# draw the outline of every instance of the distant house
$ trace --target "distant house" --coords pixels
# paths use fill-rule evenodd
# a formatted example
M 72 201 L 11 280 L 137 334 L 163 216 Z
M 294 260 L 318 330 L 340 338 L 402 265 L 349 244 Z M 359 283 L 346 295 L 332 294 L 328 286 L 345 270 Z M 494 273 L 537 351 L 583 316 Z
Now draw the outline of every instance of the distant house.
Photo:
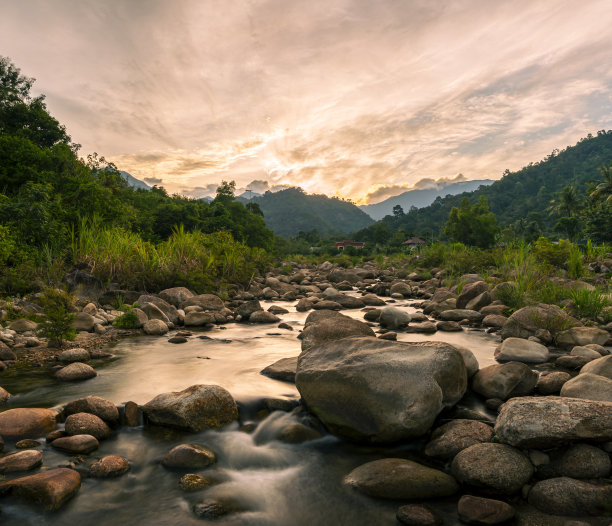
M 425 244 L 426 244 L 426 241 L 416 237 L 414 237 L 407 240 L 402 243 L 403 246 L 406 246 L 412 250 L 416 249 Z
M 342 251 L 347 247 L 363 248 L 365 244 L 365 242 L 361 242 L 349 240 L 345 240 L 334 243 L 334 247 L 338 248 L 338 250 L 342 250 Z

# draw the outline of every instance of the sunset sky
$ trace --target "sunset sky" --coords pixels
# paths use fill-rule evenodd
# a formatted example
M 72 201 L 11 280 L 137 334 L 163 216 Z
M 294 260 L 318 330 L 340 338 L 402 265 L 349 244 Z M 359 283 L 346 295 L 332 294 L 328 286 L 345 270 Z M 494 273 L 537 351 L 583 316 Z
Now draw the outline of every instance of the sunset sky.
M 136 177 L 194 197 L 213 191 L 221 180 L 235 180 L 242 189 L 255 180 L 254 190 L 280 185 L 300 185 L 304 190 L 351 198 L 359 202 L 375 202 L 425 179 L 453 178 L 460 172 L 468 179 L 499 178 L 505 169 L 515 170 L 587 135 L 612 126 L 612 1 L 608 0 L 422 0 L 0 0 L 0 54 L 11 58 L 24 74 L 36 78 L 35 93 L 45 93 L 50 112 L 66 125 L 71 138 L 82 145 L 81 155 L 96 151 Z

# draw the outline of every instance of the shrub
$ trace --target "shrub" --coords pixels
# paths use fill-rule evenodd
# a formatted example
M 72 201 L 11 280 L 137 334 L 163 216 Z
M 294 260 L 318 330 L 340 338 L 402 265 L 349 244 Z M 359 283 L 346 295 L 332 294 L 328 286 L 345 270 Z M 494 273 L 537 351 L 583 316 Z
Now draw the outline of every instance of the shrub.
M 113 323 L 117 328 L 124 329 L 135 329 L 139 328 L 140 323 L 137 315 L 134 311 L 130 309 L 122 315 L 115 319 Z
M 567 263 L 567 267 L 568 275 L 571 279 L 578 279 L 584 275 L 585 271 L 583 263 L 583 258 L 581 253 L 579 249 L 575 246 L 571 246 L 569 252 Z
M 590 290 L 586 288 L 570 289 L 570 297 L 577 314 L 581 317 L 585 317 L 591 319 L 597 318 L 602 312 L 604 308 L 610 304 L 608 298 L 600 292 L 596 290 Z
M 76 331 L 73 325 L 74 315 L 71 311 L 74 297 L 66 291 L 53 288 L 47 288 L 43 292 L 40 298 L 40 302 L 43 309 L 44 316 L 44 320 L 39 328 L 38 333 L 49 340 L 49 345 L 61 347 L 65 340 L 73 340 L 76 336 Z

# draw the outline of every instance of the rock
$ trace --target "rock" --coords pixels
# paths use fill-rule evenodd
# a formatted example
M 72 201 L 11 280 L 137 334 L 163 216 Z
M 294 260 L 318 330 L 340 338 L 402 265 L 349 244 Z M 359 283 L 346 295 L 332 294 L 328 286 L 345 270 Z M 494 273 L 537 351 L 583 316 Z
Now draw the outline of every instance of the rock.
M 508 504 L 502 501 L 467 495 L 463 495 L 458 503 L 458 513 L 460 521 L 470 524 L 481 526 L 486 526 L 504 523 L 512 519 L 515 514 L 514 508 Z
M 451 470 L 456 479 L 463 484 L 483 490 L 490 493 L 511 494 L 519 492 L 524 484 L 530 480 L 534 470 L 530 460 L 518 450 L 505 444 L 489 443 L 479 443 L 471 446 L 458 453 L 452 463 Z
M 313 303 L 312 308 L 316 310 L 327 310 L 325 311 L 342 310 L 342 305 L 334 301 L 328 300 L 323 300 Z
M 470 350 L 465 347 L 457 345 L 453 345 L 459 352 L 462 356 L 464 363 L 466 367 L 468 378 L 472 378 L 479 370 L 479 364 L 474 354 Z
M 109 437 L 111 432 L 109 427 L 102 419 L 95 415 L 88 413 L 76 413 L 67 417 L 65 423 L 65 430 L 68 435 L 75 435 L 86 434 L 94 436 L 98 440 L 103 440 Z
M 19 478 L 0 483 L 0 496 L 8 493 L 42 505 L 49 510 L 54 510 L 58 509 L 78 492 L 81 482 L 81 476 L 77 471 L 66 468 L 55 468 L 37 474 Z
M 159 293 L 159 297 L 168 303 L 172 305 L 177 308 L 182 308 L 182 305 L 188 300 L 194 297 L 194 294 L 188 289 L 184 287 L 175 287 L 163 290 Z
M 214 311 L 218 311 L 222 310 L 225 306 L 222 300 L 218 296 L 210 294 L 203 294 L 201 295 L 193 296 L 182 303 L 181 308 L 185 309 L 186 307 L 193 306 L 198 306 L 205 310 Z
M 18 333 L 22 333 L 30 331 L 36 331 L 38 324 L 30 320 L 24 319 L 19 319 L 12 322 L 8 325 L 8 329 L 9 329 Z
M 0 473 L 8 473 L 31 470 L 41 465 L 43 460 L 42 452 L 35 450 L 23 450 L 5 456 L 0 459 Z
M 457 309 L 464 309 L 471 300 L 479 296 L 485 292 L 488 292 L 489 288 L 485 281 L 477 281 L 476 282 L 465 285 L 461 291 L 457 299 L 456 305 Z
M 384 306 L 387 304 L 384 300 L 373 294 L 367 294 L 361 297 L 362 300 L 366 306 Z
M 499 328 L 503 327 L 506 322 L 508 318 L 502 315 L 493 314 L 489 314 L 484 317 L 482 324 L 487 327 Z
M 188 337 L 175 335 L 175 336 L 172 337 L 168 339 L 168 342 L 174 344 L 180 344 L 185 343 L 189 340 L 186 338 Z
M 302 351 L 306 351 L 320 345 L 337 340 L 349 337 L 360 336 L 375 336 L 372 330 L 366 323 L 344 316 L 334 316 L 334 317 L 306 325 L 302 333 L 302 340 L 301 345 Z
M 406 298 L 412 296 L 412 291 L 411 287 L 407 284 L 403 282 L 399 282 L 392 284 L 389 290 L 389 295 L 399 294 Z
M 77 434 L 77 435 L 58 438 L 51 442 L 51 447 L 76 454 L 87 454 L 95 450 L 99 447 L 99 442 L 95 437 L 89 434 Z
M 230 514 L 242 511 L 244 511 L 243 507 L 237 502 L 228 498 L 222 497 L 224 498 L 208 498 L 201 502 L 194 505 L 193 508 L 194 513 L 198 518 L 208 520 L 215 520 Z
M 498 441 L 522 448 L 549 448 L 559 445 L 582 441 L 597 441 L 602 442 L 612 440 L 612 403 L 571 398 L 547 396 L 549 397 L 523 397 L 511 399 L 502 406 L 495 425 L 495 434 Z
M 281 319 L 271 312 L 261 310 L 255 312 L 250 315 L 249 320 L 250 323 L 277 323 Z
M 57 371 L 55 377 L 62 381 L 83 381 L 97 376 L 97 372 L 89 365 L 79 362 L 74 362 Z
M 36 408 L 18 408 L 14 409 L 10 409 L 0 413 L 0 436 L 12 438 L 21 437 L 36 437 L 43 436 L 57 427 L 57 412 L 48 409 Z
M 95 321 L 93 316 L 84 312 L 80 312 L 75 315 L 75 318 L 73 324 L 74 328 L 79 331 L 91 332 L 94 327 Z
M 512 397 L 525 395 L 531 393 L 535 387 L 538 379 L 538 374 L 526 365 L 519 362 L 509 362 L 502 364 L 489 366 L 479 370 L 472 380 L 472 389 L 486 398 L 498 398 L 504 400 Z
M 561 347 L 565 347 L 582 346 L 590 344 L 594 344 L 603 345 L 608 341 L 609 335 L 607 331 L 593 327 L 574 327 L 561 332 L 557 335 L 556 340 L 557 345 Z
M 555 366 L 558 367 L 573 370 L 581 369 L 585 365 L 591 361 L 590 359 L 583 356 L 574 356 L 564 355 L 558 357 L 555 361 Z
M 328 320 L 334 318 L 349 319 L 353 319 L 339 312 L 331 310 L 321 310 L 309 313 L 303 325 L 306 326 Z
M 0 339 L 0 360 L 5 361 L 13 361 L 17 359 L 17 355 L 3 342 Z
M 257 299 L 255 299 L 242 303 L 236 310 L 236 315 L 240 315 L 243 320 L 249 320 L 249 318 L 253 313 L 258 311 L 262 311 L 263 309 L 260 303 Z
M 398 329 L 409 324 L 411 320 L 410 316 L 407 312 L 395 307 L 389 306 L 383 308 L 380 313 L 379 322 L 383 327 L 390 329 Z
M 612 484 L 597 485 L 565 477 L 560 477 L 537 482 L 531 489 L 528 496 L 529 503 L 541 511 L 556 515 L 569 516 L 602 515 L 609 512 L 612 499 Z
M 445 332 L 456 332 L 461 331 L 463 330 L 459 323 L 454 321 L 441 321 L 436 323 L 436 329 Z
M 39 447 L 42 445 L 39 441 L 31 439 L 22 439 L 15 443 L 15 447 L 18 449 L 30 449 L 34 448 Z
M 612 355 L 608 355 L 591 361 L 587 364 L 582 367 L 580 374 L 589 373 L 602 376 L 612 380 Z
M 570 316 L 562 309 L 555 305 L 539 304 L 538 305 L 525 307 L 520 309 L 512 314 L 504 325 L 501 331 L 501 336 L 503 340 L 509 337 L 515 337 L 527 339 L 531 336 L 535 336 L 538 330 L 543 329 L 555 334 L 567 329 L 575 325 L 579 325 L 578 321 Z
M 385 341 L 374 338 L 353 337 L 312 347 L 299 355 L 296 379 L 296 385 L 306 405 L 332 433 L 352 440 L 377 443 L 391 442 L 419 436 L 427 432 L 439 412 L 446 407 L 452 407 L 465 393 L 468 376 L 461 355 L 452 345 L 440 342 L 409 343 Z
M 116 478 L 128 472 L 130 468 L 130 465 L 126 458 L 114 455 L 109 455 L 103 457 L 99 460 L 90 466 L 88 473 L 90 477 L 97 478 Z
M 167 324 L 163 321 L 159 319 L 151 319 L 146 322 L 143 326 L 143 331 L 144 329 L 145 334 L 152 335 L 162 335 L 166 334 L 169 330 Z M 187 315 L 186 317 L 186 318 L 190 315 Z
M 612 402 L 612 380 L 604 376 L 588 373 L 581 373 L 564 384 L 560 391 L 560 395 L 565 397 Z
M 343 281 L 347 281 L 352 284 L 359 282 L 359 277 L 353 270 L 349 270 L 341 268 L 335 268 L 328 274 L 327 279 L 332 283 L 339 283 Z
M 278 325 L 278 328 L 287 330 L 292 331 L 293 331 L 293 327 L 287 323 L 283 322 Z
M 610 456 L 606 452 L 599 448 L 588 444 L 578 444 L 568 448 L 556 466 L 559 475 L 562 476 L 580 479 L 588 479 L 605 478 L 610 475 L 611 465 Z
M 449 309 L 441 312 L 439 316 L 442 321 L 452 321 L 459 322 L 466 319 L 469 323 L 478 323 L 485 317 L 477 311 L 470 310 L 464 309 Z
M 401 500 L 408 499 L 423 499 L 444 497 L 455 494 L 459 488 L 453 477 L 441 471 L 424 466 L 409 460 L 393 458 L 386 458 L 361 465 L 346 476 L 344 482 L 360 492 L 372 497 Z
M 110 401 L 98 396 L 92 395 L 87 396 L 87 397 L 72 401 L 67 404 L 64 409 L 64 412 L 67 416 L 76 413 L 88 413 L 93 414 L 105 421 L 114 425 L 119 422 L 119 412 L 116 406 Z
M 276 379 L 294 383 L 295 381 L 295 376 L 297 367 L 298 357 L 283 358 L 263 369 L 260 374 Z
M 198 491 L 207 487 L 211 485 L 211 481 L 209 479 L 197 474 L 189 473 L 191 474 L 186 474 L 181 477 L 178 484 L 181 490 L 187 492 L 193 492 Z
M 432 434 L 430 441 L 425 448 L 424 453 L 429 456 L 449 460 L 455 457 L 459 452 L 468 447 L 477 443 L 491 442 L 493 438 L 493 428 L 485 423 L 473 420 L 459 419 L 449 422 L 436 429 Z
M 160 319 L 166 323 L 169 321 L 174 324 L 178 323 L 180 317 L 177 308 L 173 305 L 170 304 L 161 298 L 153 295 L 142 295 L 137 299 L 141 309 L 148 315 L 150 319 Z M 152 310 L 151 306 L 156 307 Z
M 8 391 L 1 387 L 0 388 L 0 406 L 5 405 L 9 399 L 11 395 Z
M 162 461 L 162 465 L 169 468 L 178 468 L 185 469 L 204 468 L 216 462 L 216 455 L 210 450 L 197 444 L 181 444 L 176 446 L 166 454 Z
M 496 361 L 503 362 L 513 361 L 527 363 L 543 363 L 549 360 L 549 352 L 546 346 L 535 342 L 519 338 L 510 337 L 504 340 L 496 349 L 494 354 Z
M 590 359 L 588 360 L 593 360 L 601 358 L 602 354 L 596 350 L 592 349 L 588 346 L 575 346 L 570 353 L 571 356 L 580 356 Z
M 312 428 L 297 422 L 293 422 L 282 427 L 275 437 L 278 440 L 285 443 L 294 444 L 298 444 L 322 438 L 323 434 Z
M 140 308 L 146 315 L 148 320 L 160 320 L 167 325 L 170 323 L 170 319 L 153 303 L 143 303 Z
M 125 425 L 131 427 L 135 427 L 140 425 L 141 418 L 140 411 L 138 404 L 132 401 L 125 402 L 124 413 Z
M 426 507 L 421 505 L 404 505 L 397 510 L 396 519 L 402 524 L 408 526 L 441 526 L 443 522 L 433 511 Z
M 58 356 L 59 361 L 63 363 L 83 362 L 90 359 L 90 354 L 88 350 L 81 348 L 73 348 L 62 351 Z
M 479 311 L 483 308 L 489 305 L 492 301 L 492 297 L 490 291 L 485 291 L 468 302 L 464 307 L 468 310 L 472 310 Z
M 189 312 L 185 315 L 184 322 L 185 327 L 203 326 L 209 324 L 217 322 L 214 313 L 210 312 L 201 312 L 193 311 Z
M 221 387 L 213 385 L 194 385 L 182 391 L 160 394 L 143 406 L 142 410 L 150 421 L 155 424 L 193 431 L 198 431 L 211 428 L 219 428 L 237 419 L 238 413 L 237 405 L 229 392 Z
M 558 394 L 563 386 L 571 377 L 569 373 L 557 371 L 545 374 L 541 372 L 536 385 L 536 390 L 543 395 L 553 395 Z
M 312 309 L 313 307 L 313 301 L 309 298 L 301 298 L 296 305 L 296 311 L 299 312 L 305 312 Z

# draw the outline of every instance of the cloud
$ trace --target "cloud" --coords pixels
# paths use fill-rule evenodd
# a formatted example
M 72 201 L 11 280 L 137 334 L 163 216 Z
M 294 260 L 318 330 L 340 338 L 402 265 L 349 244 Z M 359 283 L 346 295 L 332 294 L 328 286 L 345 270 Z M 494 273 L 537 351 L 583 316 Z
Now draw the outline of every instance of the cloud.
M 149 177 L 145 177 L 144 180 L 147 183 L 153 185 L 161 185 L 163 181 L 161 178 Z

